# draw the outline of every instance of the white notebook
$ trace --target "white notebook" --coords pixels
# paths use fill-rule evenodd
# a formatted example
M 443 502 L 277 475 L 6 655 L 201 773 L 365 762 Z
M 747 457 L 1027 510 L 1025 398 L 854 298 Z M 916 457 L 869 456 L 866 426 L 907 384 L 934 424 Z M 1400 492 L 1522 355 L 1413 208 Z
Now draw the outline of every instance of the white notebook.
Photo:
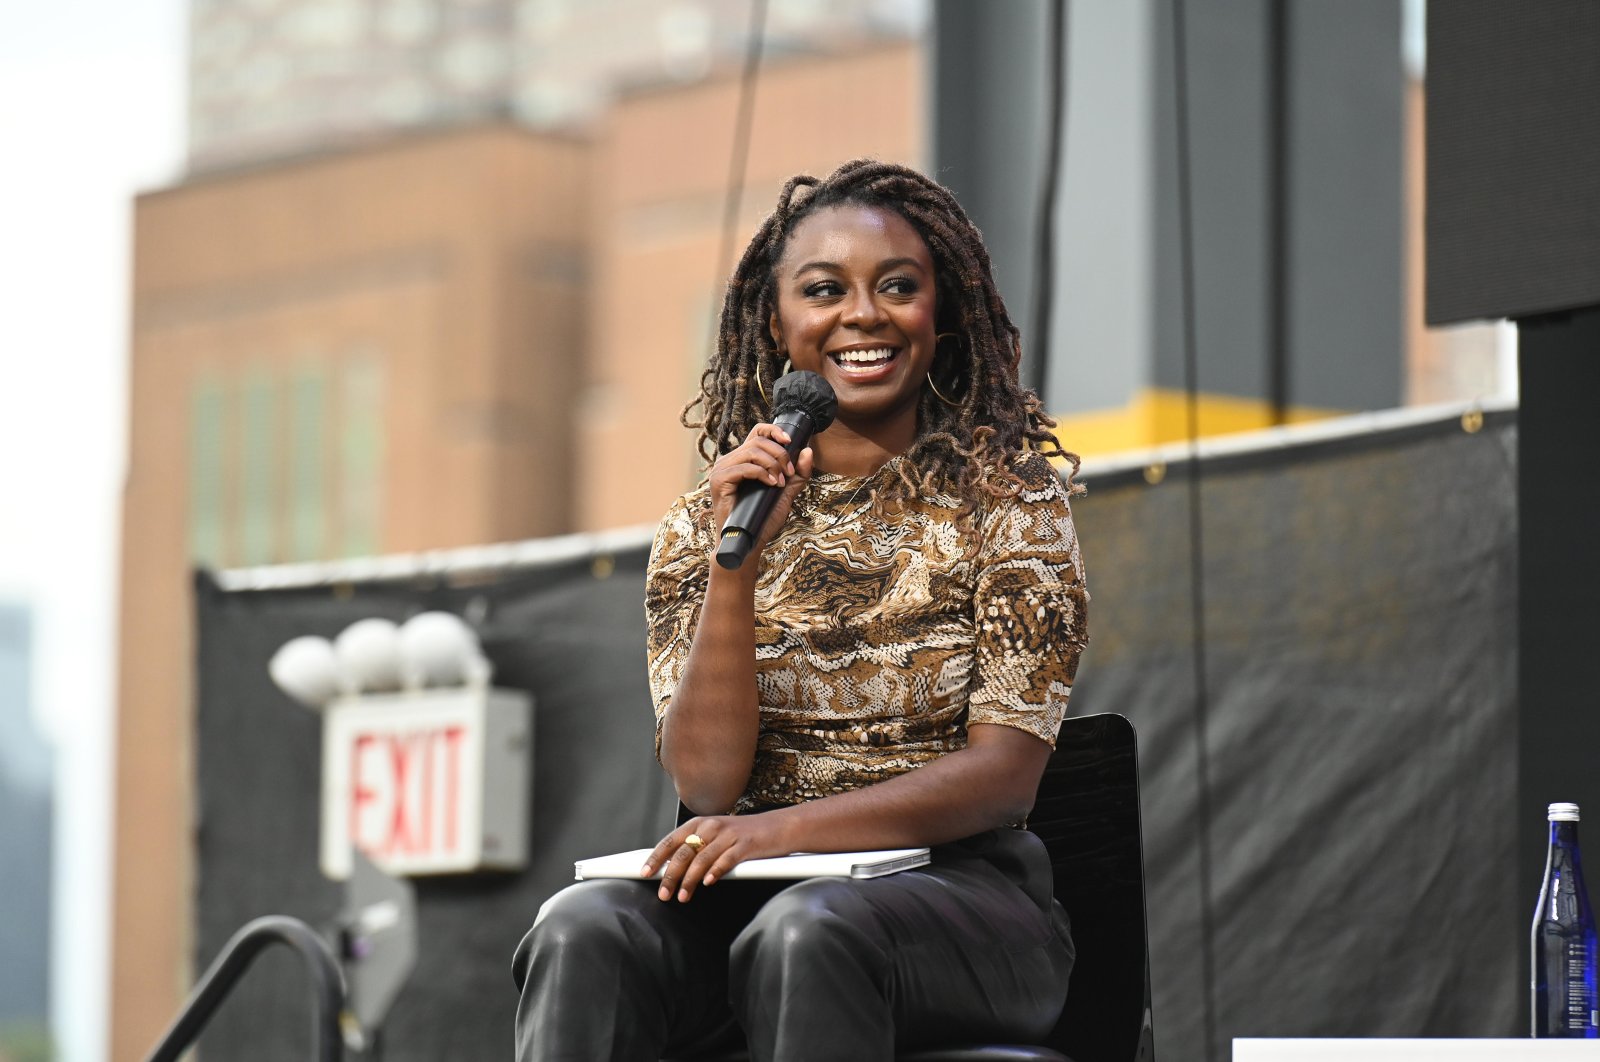
M 901 849 L 814 854 L 805 853 L 745 861 L 737 865 L 720 880 L 753 879 L 798 879 L 814 877 L 846 877 L 860 879 L 873 878 L 928 864 L 931 851 L 927 848 Z M 643 848 L 626 852 L 575 861 L 575 880 L 604 878 L 639 878 L 640 868 L 653 849 Z M 658 867 L 655 878 L 661 877 Z

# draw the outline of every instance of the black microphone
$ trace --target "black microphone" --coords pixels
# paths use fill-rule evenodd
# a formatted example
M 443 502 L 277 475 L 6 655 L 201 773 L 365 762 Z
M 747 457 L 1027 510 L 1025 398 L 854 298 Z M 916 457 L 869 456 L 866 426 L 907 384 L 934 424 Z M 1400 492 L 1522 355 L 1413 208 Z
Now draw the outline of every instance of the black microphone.
M 789 461 L 796 461 L 813 435 L 821 432 L 831 425 L 837 409 L 837 401 L 833 389 L 819 374 L 799 369 L 780 377 L 774 386 L 772 400 L 774 414 L 771 421 L 791 438 L 786 448 Z M 763 527 L 783 487 L 751 479 L 740 484 L 733 508 L 722 529 L 716 557 L 720 566 L 731 570 L 739 568 L 754 546 L 755 537 Z

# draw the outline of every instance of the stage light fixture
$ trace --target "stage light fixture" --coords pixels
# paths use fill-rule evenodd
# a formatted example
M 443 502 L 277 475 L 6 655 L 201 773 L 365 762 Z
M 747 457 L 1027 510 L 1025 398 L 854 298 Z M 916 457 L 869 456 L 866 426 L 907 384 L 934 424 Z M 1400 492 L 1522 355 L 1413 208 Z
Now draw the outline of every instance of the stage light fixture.
M 325 637 L 303 636 L 288 641 L 277 650 L 269 662 L 269 674 L 277 686 L 292 699 L 313 710 L 320 710 L 339 693 L 338 665 L 333 645 Z

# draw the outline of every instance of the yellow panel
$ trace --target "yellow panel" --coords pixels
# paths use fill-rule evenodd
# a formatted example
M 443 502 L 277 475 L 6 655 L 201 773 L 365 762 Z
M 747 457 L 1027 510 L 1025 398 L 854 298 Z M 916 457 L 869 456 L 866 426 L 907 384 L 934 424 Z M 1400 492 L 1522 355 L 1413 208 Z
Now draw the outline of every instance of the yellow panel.
M 1188 397 L 1182 392 L 1164 389 L 1143 389 L 1124 407 L 1059 416 L 1057 434 L 1065 448 L 1084 456 L 1140 449 L 1188 439 L 1189 431 Z M 1199 436 L 1208 437 L 1274 426 L 1273 408 L 1264 400 L 1216 394 L 1198 395 Z M 1345 411 L 1305 407 L 1291 407 L 1285 411 L 1284 423 L 1299 423 L 1340 415 Z

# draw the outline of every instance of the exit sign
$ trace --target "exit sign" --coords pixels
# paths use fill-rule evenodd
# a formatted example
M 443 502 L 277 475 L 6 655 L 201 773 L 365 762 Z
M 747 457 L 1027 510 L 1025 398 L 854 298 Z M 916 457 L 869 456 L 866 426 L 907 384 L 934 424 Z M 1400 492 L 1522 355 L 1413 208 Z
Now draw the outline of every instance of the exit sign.
M 343 698 L 330 703 L 324 715 L 321 865 L 326 876 L 340 881 L 350 876 L 352 847 L 360 848 L 378 867 L 397 876 L 460 873 L 483 869 L 518 869 L 526 864 L 530 816 L 532 717 L 530 697 L 518 691 L 455 688 Z

